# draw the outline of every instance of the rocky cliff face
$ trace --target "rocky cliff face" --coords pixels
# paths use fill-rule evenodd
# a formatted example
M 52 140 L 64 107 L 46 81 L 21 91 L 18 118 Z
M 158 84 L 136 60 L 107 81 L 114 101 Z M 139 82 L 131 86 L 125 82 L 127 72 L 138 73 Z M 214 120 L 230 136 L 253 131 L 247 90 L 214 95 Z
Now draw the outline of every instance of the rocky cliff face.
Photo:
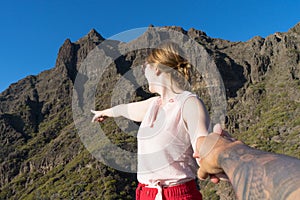
M 29 76 L 12 85 L 0 95 L 0 142 L 1 146 L 0 155 L 0 177 L 0 199 L 64 199 L 68 198 L 83 199 L 95 198 L 106 199 L 132 199 L 136 183 L 135 174 L 122 173 L 106 166 L 94 159 L 85 148 L 79 138 L 73 123 L 71 105 L 74 82 L 81 63 L 87 57 L 88 53 L 105 39 L 92 29 L 86 36 L 74 43 L 67 39 L 59 50 L 55 67 L 36 76 Z M 201 31 L 193 29 L 186 31 L 179 27 L 166 27 L 188 35 L 202 45 L 213 58 L 222 76 L 226 88 L 227 106 L 226 126 L 236 136 L 252 146 L 265 150 L 291 155 L 300 158 L 300 63 L 300 23 L 285 33 L 275 33 L 265 38 L 255 37 L 245 42 L 232 42 L 220 39 L 211 38 Z M 131 66 L 142 61 L 145 55 L 143 51 L 134 51 L 126 54 L 117 59 L 105 73 L 103 81 L 99 84 L 107 93 L 97 96 L 98 108 L 110 107 L 111 92 L 119 77 L 131 68 Z M 214 186 L 202 181 L 202 186 L 205 199 L 235 199 L 230 186 L 226 184 Z M 134 137 L 129 137 L 123 134 L 112 120 L 103 128 L 112 133 L 109 137 L 122 147 L 134 151 L 136 143 Z M 147 90 L 142 90 L 136 95 L 135 99 L 147 98 Z M 117 42 L 111 45 L 122 45 Z

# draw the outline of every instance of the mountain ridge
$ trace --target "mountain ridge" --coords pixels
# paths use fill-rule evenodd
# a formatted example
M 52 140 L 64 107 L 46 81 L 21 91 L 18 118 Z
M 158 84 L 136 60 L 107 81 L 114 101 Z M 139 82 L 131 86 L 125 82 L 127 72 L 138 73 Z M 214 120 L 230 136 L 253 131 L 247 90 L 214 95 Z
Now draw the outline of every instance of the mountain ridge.
M 136 184 L 135 174 L 130 174 L 119 172 L 100 163 L 92 157 L 82 144 L 74 126 L 72 120 L 71 98 L 75 79 L 81 63 L 92 49 L 105 40 L 96 30 L 92 29 L 88 34 L 75 42 L 66 39 L 59 50 L 54 68 L 42 72 L 35 76 L 28 76 L 13 84 L 0 94 L 0 143 L 2 147 L 0 157 L 1 162 L 0 173 L 1 199 L 34 199 L 38 198 L 51 199 L 77 198 L 130 199 L 134 196 L 134 188 Z M 286 154 L 300 158 L 299 134 L 300 128 L 299 100 L 300 70 L 299 64 L 300 56 L 300 22 L 285 33 L 275 33 L 264 38 L 257 36 L 245 42 L 231 42 L 226 40 L 211 38 L 201 31 L 192 28 L 187 31 L 180 27 L 172 26 L 167 28 L 186 34 L 202 45 L 213 58 L 222 76 L 226 91 L 228 109 L 226 120 L 226 125 L 230 132 L 250 145 L 261 149 Z M 109 106 L 109 92 L 122 72 L 120 66 L 127 66 L 129 70 L 132 63 L 139 63 L 143 58 L 143 52 L 130 52 L 110 67 L 100 87 L 107 89 L 107 94 L 98 97 L 96 104 L 101 107 Z M 230 186 L 225 184 L 217 186 L 212 186 L 205 182 L 200 184 L 205 190 L 203 191 L 205 199 L 235 199 Z M 108 119 L 105 130 L 112 133 L 119 133 L 110 136 L 115 143 L 126 146 L 133 151 L 136 144 L 134 138 L 122 133 L 112 120 Z M 203 99 L 209 101 L 205 94 L 197 90 Z M 100 106 L 99 101 L 106 102 Z M 136 96 L 137 100 L 143 96 Z M 119 186 L 116 182 L 122 182 Z

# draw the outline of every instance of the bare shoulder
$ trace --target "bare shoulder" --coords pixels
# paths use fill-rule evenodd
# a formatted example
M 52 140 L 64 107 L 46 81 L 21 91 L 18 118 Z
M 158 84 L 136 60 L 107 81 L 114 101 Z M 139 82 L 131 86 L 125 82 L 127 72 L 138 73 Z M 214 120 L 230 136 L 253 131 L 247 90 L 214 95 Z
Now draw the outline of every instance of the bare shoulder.
M 183 106 L 183 108 L 182 112 L 184 121 L 187 122 L 191 121 L 192 122 L 196 120 L 194 119 L 198 119 L 195 121 L 202 122 L 208 126 L 209 122 L 209 115 L 207 110 L 204 104 L 200 98 L 196 96 L 192 96 L 187 99 L 186 100 Z
M 185 101 L 183 106 L 183 110 L 184 112 L 188 112 L 196 109 L 205 109 L 205 106 L 201 99 L 197 96 L 192 96 L 188 97 Z
M 186 99 L 182 109 L 182 116 L 187 128 L 187 129 L 192 136 L 193 134 L 193 138 L 201 136 L 201 135 L 204 136 L 208 134 L 208 130 L 210 121 L 208 112 L 207 111 L 203 102 L 196 96 L 191 96 Z

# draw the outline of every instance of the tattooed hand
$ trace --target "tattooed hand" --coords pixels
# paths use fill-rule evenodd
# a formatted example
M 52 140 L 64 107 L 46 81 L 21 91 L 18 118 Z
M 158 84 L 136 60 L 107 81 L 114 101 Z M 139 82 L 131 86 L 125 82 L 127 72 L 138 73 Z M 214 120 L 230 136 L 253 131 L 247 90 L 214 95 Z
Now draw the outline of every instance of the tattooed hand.
M 219 125 L 214 127 L 214 132 L 205 137 L 198 138 L 197 145 L 198 152 L 195 153 L 195 157 L 198 158 L 200 168 L 198 171 L 198 176 L 200 179 L 204 179 L 208 177 L 208 175 L 214 175 L 220 173 L 225 172 L 233 186 L 237 197 L 244 200 L 250 199 L 263 200 L 285 200 L 289 199 L 294 200 L 300 198 L 300 160 L 289 156 L 271 153 L 251 148 L 240 141 L 238 141 L 233 138 L 226 132 L 221 129 Z

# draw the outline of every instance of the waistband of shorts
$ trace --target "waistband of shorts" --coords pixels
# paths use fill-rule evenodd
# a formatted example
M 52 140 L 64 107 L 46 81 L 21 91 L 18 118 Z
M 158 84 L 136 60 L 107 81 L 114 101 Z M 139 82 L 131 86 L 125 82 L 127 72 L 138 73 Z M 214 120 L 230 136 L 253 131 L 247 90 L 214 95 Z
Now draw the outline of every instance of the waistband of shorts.
M 172 196 L 177 195 L 184 194 L 190 191 L 198 190 L 195 180 L 191 180 L 186 182 L 174 185 L 169 185 L 171 186 L 165 185 L 163 185 L 161 186 L 163 194 L 166 196 Z M 147 187 L 148 186 L 147 184 L 139 183 L 137 189 L 140 190 L 148 190 L 146 191 L 157 193 L 157 188 Z

